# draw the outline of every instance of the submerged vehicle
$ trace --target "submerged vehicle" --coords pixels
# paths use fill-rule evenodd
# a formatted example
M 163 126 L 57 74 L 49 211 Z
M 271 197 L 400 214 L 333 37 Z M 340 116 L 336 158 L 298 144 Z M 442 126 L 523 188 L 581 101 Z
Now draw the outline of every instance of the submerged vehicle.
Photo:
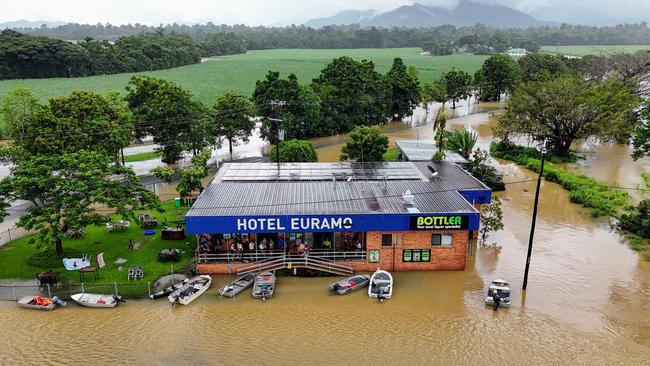
M 187 305 L 207 291 L 212 283 L 212 278 L 207 275 L 200 275 L 190 279 L 179 288 L 170 293 L 168 297 L 169 301 L 173 304 L 178 303 L 183 305 Z
M 392 297 L 393 285 L 393 280 L 392 276 L 389 272 L 379 269 L 377 269 L 373 274 L 370 279 L 370 285 L 368 291 L 368 296 L 372 298 L 377 298 L 382 303 L 384 299 L 388 299 Z
M 254 273 L 250 273 L 236 279 L 236 280 L 226 285 L 219 290 L 219 295 L 227 297 L 233 297 L 240 293 L 247 288 L 251 286 L 254 282 L 256 277 Z
M 488 286 L 485 301 L 486 305 L 494 306 L 495 310 L 500 306 L 505 307 L 509 307 L 511 303 L 510 292 L 510 288 L 509 283 L 501 279 L 497 279 L 492 281 Z
M 25 296 L 17 301 L 18 305 L 23 308 L 43 310 L 52 310 L 59 306 L 67 306 L 66 302 L 60 299 L 56 296 L 51 298 L 43 297 L 37 295 L 33 296 Z
M 73 300 L 82 306 L 94 308 L 115 308 L 119 302 L 125 302 L 121 296 L 109 294 L 107 295 L 101 294 L 83 293 L 79 293 L 71 296 L 72 300 Z
M 330 293 L 335 293 L 341 295 L 346 294 L 367 286 L 370 280 L 370 275 L 357 275 L 333 283 L 329 285 L 329 289 Z
M 270 272 L 265 272 L 258 274 L 255 278 L 252 294 L 253 298 L 260 298 L 263 300 L 265 300 L 272 297 L 275 289 L 276 277 L 274 273 Z

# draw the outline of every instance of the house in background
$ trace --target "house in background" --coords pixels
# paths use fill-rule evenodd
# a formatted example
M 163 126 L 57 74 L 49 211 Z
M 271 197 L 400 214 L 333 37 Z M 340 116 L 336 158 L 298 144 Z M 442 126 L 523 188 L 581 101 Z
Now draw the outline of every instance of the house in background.
M 524 56 L 530 53 L 530 52 L 522 48 L 512 48 L 504 52 L 504 54 L 514 58 L 519 58 Z

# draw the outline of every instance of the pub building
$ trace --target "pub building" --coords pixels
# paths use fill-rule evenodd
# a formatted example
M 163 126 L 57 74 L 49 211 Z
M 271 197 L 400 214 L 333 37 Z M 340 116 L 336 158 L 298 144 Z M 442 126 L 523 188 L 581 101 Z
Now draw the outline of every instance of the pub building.
M 392 271 L 415 270 L 461 270 L 465 269 L 469 240 L 479 228 L 480 205 L 490 203 L 491 190 L 453 162 L 405 162 L 282 163 L 279 167 L 272 163 L 223 163 L 210 185 L 203 191 L 186 216 L 186 230 L 197 237 L 197 270 L 203 274 L 243 273 L 248 269 L 268 270 L 284 268 L 308 268 L 339 274 L 373 271 L 378 268 Z

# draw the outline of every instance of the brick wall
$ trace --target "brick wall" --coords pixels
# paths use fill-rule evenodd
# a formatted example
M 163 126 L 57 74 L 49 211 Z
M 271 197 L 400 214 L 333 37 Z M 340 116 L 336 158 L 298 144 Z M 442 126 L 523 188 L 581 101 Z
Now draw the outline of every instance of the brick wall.
M 368 232 L 366 238 L 366 255 L 371 250 L 380 249 L 380 263 L 368 263 L 368 261 L 350 261 L 340 262 L 340 264 L 353 267 L 355 272 L 372 272 L 379 268 L 390 271 L 437 270 L 464 270 L 466 265 L 467 248 L 469 232 L 461 230 L 449 231 L 416 231 L 392 232 L 395 247 L 382 247 L 381 239 L 383 232 Z M 238 262 L 229 264 L 197 264 L 197 270 L 203 274 L 225 274 L 237 272 Z M 431 249 L 430 262 L 402 262 L 404 249 Z M 432 233 L 453 235 L 452 246 L 431 246 L 431 237 Z

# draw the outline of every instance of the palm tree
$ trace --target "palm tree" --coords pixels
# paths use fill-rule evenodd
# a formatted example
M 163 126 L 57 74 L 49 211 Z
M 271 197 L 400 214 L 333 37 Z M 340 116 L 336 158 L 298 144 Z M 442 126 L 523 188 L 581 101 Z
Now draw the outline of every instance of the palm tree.
M 478 137 L 477 133 L 470 130 L 464 129 L 465 130 L 449 132 L 447 140 L 447 149 L 457 152 L 466 159 L 468 160 L 477 141 Z

